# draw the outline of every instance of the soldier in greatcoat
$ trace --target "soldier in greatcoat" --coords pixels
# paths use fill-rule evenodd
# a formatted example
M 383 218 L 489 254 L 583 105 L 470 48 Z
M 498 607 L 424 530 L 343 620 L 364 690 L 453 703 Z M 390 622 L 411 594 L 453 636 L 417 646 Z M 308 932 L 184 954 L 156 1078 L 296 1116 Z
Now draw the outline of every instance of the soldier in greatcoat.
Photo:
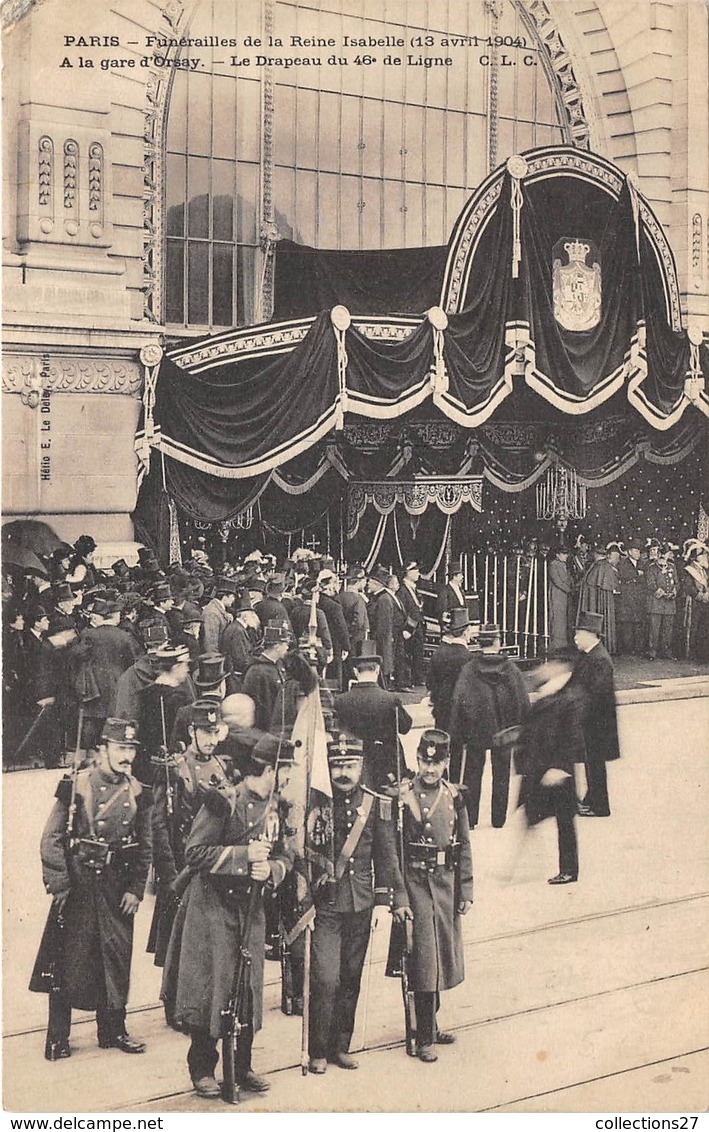
M 328 746 L 328 760 L 333 790 L 332 880 L 318 887 L 315 894 L 316 917 L 312 941 L 312 959 L 310 995 L 309 1069 L 316 1074 L 324 1074 L 329 1062 L 349 1071 L 359 1066 L 349 1052 L 374 906 L 381 905 L 392 907 L 396 919 L 403 920 L 411 915 L 397 859 L 391 799 L 377 795 L 361 783 L 363 756 L 362 741 L 341 733 Z
M 250 980 L 251 1018 L 239 1041 L 235 1069 L 237 1083 L 253 1092 L 266 1092 L 270 1084 L 252 1071 L 251 1050 L 254 1035 L 262 1027 L 265 930 L 263 894 L 258 897 L 247 940 L 242 939 L 254 883 L 268 890 L 278 887 L 292 866 L 293 852 L 284 848 L 278 827 L 278 801 L 275 791 L 277 766 L 292 765 L 292 746 L 270 735 L 264 735 L 242 763 L 244 778 L 230 795 L 212 789 L 196 818 L 186 846 L 185 859 L 193 874 L 175 921 L 166 959 L 161 996 L 171 1017 L 192 1037 L 186 1062 L 197 1094 L 204 1097 L 218 1097 L 221 1090 L 213 1075 L 218 1061 L 217 1043 L 222 1031 L 222 1013 L 229 1005 L 240 947 L 244 942 L 251 954 Z
M 98 764 L 77 773 L 74 813 L 72 803 L 72 779 L 67 777 L 59 783 L 53 810 L 42 835 L 41 850 L 44 884 L 53 901 L 30 984 L 31 990 L 50 994 L 45 1056 L 50 1062 L 70 1056 L 69 1038 L 72 1008 L 96 1012 L 99 1046 L 134 1054 L 144 1053 L 145 1045 L 129 1037 L 125 1023 L 132 949 L 134 916 L 142 899 L 151 858 L 150 796 L 130 773 L 138 742 L 135 723 L 108 717 L 101 733 Z
M 146 951 L 155 955 L 155 965 L 163 966 L 179 898 L 189 882 L 189 874 L 185 875 L 185 847 L 195 818 L 203 803 L 208 790 L 222 786 L 229 781 L 231 768 L 218 754 L 219 745 L 228 736 L 228 726 L 222 722 L 220 701 L 213 699 L 199 699 L 189 706 L 191 721 L 188 726 L 189 745 L 185 751 L 169 759 L 157 770 L 154 785 L 154 802 L 152 814 L 153 858 L 157 886 L 156 903 Z
M 473 869 L 467 813 L 460 789 L 442 777 L 448 766 L 450 741 L 448 734 L 435 728 L 422 732 L 417 754 L 418 768 L 416 776 L 401 787 L 404 806 L 404 877 L 413 916 L 413 943 L 408 983 L 414 992 L 417 1027 L 417 1055 L 425 1063 L 437 1061 L 436 1044 L 450 1044 L 455 1040 L 452 1034 L 438 1030 L 436 1018 L 441 992 L 459 985 L 464 979 L 464 955 L 461 918 L 468 912 L 473 900 Z

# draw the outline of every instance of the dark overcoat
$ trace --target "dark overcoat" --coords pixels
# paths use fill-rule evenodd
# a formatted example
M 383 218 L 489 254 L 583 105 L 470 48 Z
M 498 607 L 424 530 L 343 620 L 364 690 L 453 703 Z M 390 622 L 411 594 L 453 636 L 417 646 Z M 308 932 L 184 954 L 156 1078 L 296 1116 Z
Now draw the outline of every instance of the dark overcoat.
M 376 788 L 381 786 L 389 775 L 397 776 L 397 717 L 399 734 L 407 734 L 412 726 L 412 719 L 404 707 L 401 698 L 395 693 L 386 691 L 373 683 L 355 684 L 348 692 L 334 697 L 334 709 L 341 727 L 363 741 L 363 748 L 366 782 Z M 402 746 L 399 750 L 402 766 L 405 766 Z
M 426 676 L 426 685 L 429 691 L 433 714 L 436 727 L 448 732 L 450 724 L 450 715 L 454 689 L 461 670 L 474 656 L 464 644 L 452 644 L 444 642 L 433 652 L 428 665 Z
M 115 857 L 100 873 L 81 863 L 76 854 L 70 852 L 67 829 L 72 783 L 67 777 L 59 783 L 55 804 L 43 833 L 41 847 L 43 878 L 47 892 L 53 895 L 70 892 L 62 914 L 64 929 L 57 934 L 55 909 L 51 908 L 30 984 L 30 990 L 47 993 L 51 988 L 45 974 L 54 965 L 58 968 L 60 984 L 73 1008 L 94 1011 L 100 1002 L 103 982 L 109 1009 L 124 1008 L 128 998 L 134 917 L 120 911 L 120 901 L 127 891 L 142 899 L 151 857 L 150 796 L 132 776 L 107 774 L 103 769 L 96 767 L 79 772 L 77 786 L 77 808 L 74 823 L 75 836 L 107 842 Z M 129 840 L 137 843 L 133 850 L 120 849 Z
M 116 696 L 119 678 L 131 667 L 142 653 L 134 638 L 117 626 L 102 625 L 84 630 L 73 651 L 75 661 L 80 667 L 90 672 L 82 674 L 79 670 L 78 679 L 84 680 L 99 693 L 97 697 L 87 702 L 84 707 L 85 716 L 92 718 L 104 718 L 115 714 Z
M 529 824 L 533 825 L 549 816 L 573 816 L 577 811 L 574 777 L 574 763 L 585 761 L 585 745 L 582 727 L 583 695 L 568 684 L 557 693 L 538 699 L 532 706 L 524 724 L 519 746 L 515 754 L 516 769 L 522 776 L 519 798 L 519 805 L 525 805 Z M 542 787 L 541 780 L 548 769 L 563 770 L 570 778 L 556 787 Z
M 628 623 L 641 623 L 646 619 L 647 605 L 646 563 L 642 561 L 634 562 L 629 556 L 620 560 L 617 569 L 620 586 L 620 594 L 618 598 L 616 618 L 619 622 Z
M 603 645 L 599 643 L 590 652 L 580 653 L 568 686 L 582 694 L 582 723 L 588 761 L 612 761 L 620 757 L 613 672 L 613 665 L 610 657 Z
M 197 815 L 186 848 L 186 861 L 194 873 L 175 921 L 166 959 L 161 996 L 178 1027 L 206 1029 L 216 1039 L 221 1034 L 221 1012 L 228 1005 L 250 900 L 251 886 L 247 853 L 249 843 L 264 834 L 267 816 L 276 810 L 276 800 L 262 800 L 242 783 L 234 791 L 230 804 L 221 793 L 213 791 Z M 248 946 L 252 956 L 250 983 L 253 999 L 253 1031 L 261 1029 L 263 1008 L 263 975 L 265 940 L 265 916 L 262 898 L 257 904 L 249 935 Z M 293 855 L 278 839 L 270 856 L 271 878 L 266 887 L 279 885 L 292 866 Z
M 443 779 L 434 787 L 427 787 L 417 775 L 405 799 L 404 823 L 406 863 L 405 882 L 413 915 L 413 943 L 410 973 L 410 986 L 413 991 L 427 992 L 442 991 L 456 986 L 464 980 L 464 954 L 461 917 L 457 910 L 458 901 L 473 901 L 473 868 L 467 812 L 464 801 L 457 787 Z M 440 852 L 458 842 L 459 861 L 454 869 L 439 865 L 432 870 L 413 868 L 411 858 L 411 842 L 424 842 Z

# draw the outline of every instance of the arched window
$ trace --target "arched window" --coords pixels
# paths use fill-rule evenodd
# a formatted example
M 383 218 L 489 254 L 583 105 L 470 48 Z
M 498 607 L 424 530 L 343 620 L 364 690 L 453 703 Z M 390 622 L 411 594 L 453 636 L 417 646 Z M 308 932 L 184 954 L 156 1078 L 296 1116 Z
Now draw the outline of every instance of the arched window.
M 229 0 L 200 0 L 188 29 L 190 38 L 237 39 L 239 47 L 184 48 L 183 55 L 201 58 L 197 69 L 180 68 L 175 75 L 168 119 L 166 193 L 166 323 L 174 332 L 208 330 L 250 323 L 261 313 L 258 300 L 264 272 L 259 240 L 266 196 L 271 200 L 272 217 L 281 236 L 321 248 L 364 249 L 445 244 L 462 206 L 496 162 L 532 146 L 568 141 L 551 84 L 532 35 L 511 0 L 497 0 L 497 17 L 484 0 Z M 321 59 L 321 66 L 271 66 L 273 105 L 264 107 L 266 68 L 258 63 L 265 56 L 275 60 L 294 56 Z M 495 67 L 488 37 L 494 32 L 501 37 Z M 371 37 L 390 46 L 351 46 L 349 42 Z M 453 65 L 425 66 L 425 58 L 453 58 Z M 260 37 L 263 47 L 243 46 L 245 36 Z M 271 46 L 265 17 L 268 2 L 272 13 Z M 250 66 L 234 66 L 232 56 L 251 58 Z M 303 40 L 335 41 L 335 46 L 310 46 Z M 440 45 L 446 36 L 457 37 L 458 45 Z M 384 63 L 384 56 L 402 59 L 401 64 Z M 534 57 L 532 65 L 523 65 L 523 55 Z

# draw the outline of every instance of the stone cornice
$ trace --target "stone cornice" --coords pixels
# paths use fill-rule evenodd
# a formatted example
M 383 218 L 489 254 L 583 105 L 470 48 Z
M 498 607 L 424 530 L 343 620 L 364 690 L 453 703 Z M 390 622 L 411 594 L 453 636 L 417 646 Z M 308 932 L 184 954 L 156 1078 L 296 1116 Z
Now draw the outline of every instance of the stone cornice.
M 45 353 L 4 353 L 2 361 L 2 390 L 6 393 L 14 393 L 26 396 L 31 390 L 46 389 L 56 393 L 109 393 L 140 397 L 143 383 L 143 369 L 138 361 L 127 358 L 98 357 L 63 354 L 50 349 Z

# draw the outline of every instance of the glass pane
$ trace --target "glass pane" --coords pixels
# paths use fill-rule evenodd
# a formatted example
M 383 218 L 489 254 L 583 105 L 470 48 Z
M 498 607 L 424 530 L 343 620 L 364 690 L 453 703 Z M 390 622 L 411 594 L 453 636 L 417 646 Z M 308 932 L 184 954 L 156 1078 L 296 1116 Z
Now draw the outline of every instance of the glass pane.
M 277 84 L 274 90 L 273 141 L 274 160 L 276 164 L 293 164 L 295 160 L 295 100 L 293 88 Z
M 424 55 L 424 49 L 416 48 L 409 48 L 405 56 L 404 68 L 405 72 L 405 101 L 409 104 L 424 105 L 426 101 L 426 71 L 425 67 L 406 62 L 406 55 L 411 54 L 413 60 L 418 60 L 420 55 Z
M 238 83 L 237 93 L 236 110 L 237 153 L 240 160 L 255 161 L 259 160 L 261 131 L 261 115 L 260 84 L 258 80 L 244 79 Z
M 237 305 L 237 325 L 248 325 L 253 323 L 255 318 L 255 307 L 254 300 L 256 293 L 257 256 L 256 249 L 251 247 L 237 248 L 237 285 L 236 289 Z
M 295 174 L 294 170 L 277 166 L 274 170 L 274 209 L 275 221 L 279 232 L 284 238 L 299 241 L 300 237 L 294 232 L 293 227 L 295 212 L 294 200 L 295 180 Z
M 237 35 L 242 39 L 248 35 L 261 37 L 262 29 L 262 13 L 263 5 L 262 0 L 240 0 L 236 3 L 232 0 L 218 0 L 219 12 L 224 7 L 232 10 L 236 15 L 236 23 Z M 279 8 L 280 4 L 275 6 Z
M 240 162 L 238 166 L 237 179 L 237 194 L 236 201 L 237 213 L 236 238 L 239 243 L 256 243 L 258 239 L 259 177 L 259 168 L 255 165 L 247 165 Z
M 430 182 L 444 183 L 444 148 L 446 117 L 445 112 L 438 110 L 426 110 L 425 115 L 426 127 L 425 158 L 426 180 Z
M 213 215 L 212 226 L 213 238 L 220 240 L 233 240 L 234 236 L 233 223 L 233 211 L 234 203 L 236 163 L 216 159 L 212 165 L 212 207 Z
M 485 99 L 486 83 L 481 73 L 484 69 L 479 65 L 479 57 L 486 49 L 477 50 L 472 48 L 468 50 L 467 61 L 467 86 L 468 94 L 466 104 L 468 112 L 484 115 L 486 111 L 486 103 Z
M 318 207 L 317 176 L 314 172 L 299 172 L 296 181 L 296 229 L 298 241 L 309 245 L 317 246 L 317 211 Z
M 184 236 L 185 166 L 185 157 L 168 154 L 167 163 L 166 202 L 166 235 L 171 236 Z
M 217 326 L 231 326 L 233 322 L 233 260 L 234 250 L 232 245 L 217 245 L 213 246 L 213 314 L 212 323 Z
M 402 156 L 401 152 L 403 144 L 402 132 L 403 128 L 403 110 L 402 106 L 390 103 L 384 103 L 384 132 L 383 155 L 384 160 L 383 171 L 384 177 L 400 178 L 402 173 Z
M 340 99 L 342 116 L 341 121 L 341 168 L 343 173 L 358 173 L 360 168 L 361 152 L 359 148 L 360 138 L 360 100 L 353 97 L 344 96 Z
M 468 92 L 467 75 L 469 61 L 467 57 L 474 49 L 470 47 L 450 48 L 448 54 L 454 61 L 452 66 L 447 68 L 448 87 L 447 104 L 451 109 L 462 110 L 470 109 L 469 104 L 469 98 L 475 97 L 472 91 Z
M 392 65 L 382 66 L 384 82 L 384 98 L 391 100 L 401 101 L 403 97 L 403 89 L 404 73 L 406 69 L 405 54 L 404 49 L 392 48 L 390 52 L 393 56 L 402 56 L 402 62 L 400 66 Z M 386 33 L 394 35 L 400 35 L 401 29 L 388 23 Z
M 350 176 L 340 178 L 341 204 L 341 234 L 340 247 L 355 250 L 361 246 L 360 239 L 360 230 L 368 204 L 363 208 L 358 207 L 365 199 L 362 183 L 358 177 Z
M 169 112 L 167 141 L 168 149 L 173 150 L 184 151 L 186 142 L 187 76 L 186 72 L 178 71 L 174 79 L 169 105 Z
M 385 234 L 385 246 L 391 248 L 400 248 L 404 246 L 404 235 L 403 231 L 404 215 L 402 210 L 404 202 L 403 198 L 404 190 L 403 184 L 392 181 L 386 181 L 383 185 L 383 226 Z
M 485 121 L 483 117 L 475 115 L 467 118 L 468 143 L 467 148 L 467 185 L 471 188 L 476 187 L 487 175 L 487 148 Z
M 502 164 L 510 156 L 515 152 L 514 129 L 514 123 L 508 119 L 500 118 L 498 125 L 497 164 Z
M 436 186 L 429 186 L 425 195 L 426 222 L 425 243 L 428 247 L 447 243 L 447 233 L 445 221 L 445 213 L 444 188 Z
M 408 184 L 405 190 L 405 247 L 420 247 L 424 245 L 423 232 L 423 186 L 419 184 Z
M 361 233 L 361 247 L 367 249 L 377 249 L 383 246 L 382 241 L 381 200 L 382 182 L 376 179 L 368 178 L 363 183 L 361 193 L 365 206 L 361 214 L 362 218 Z M 385 239 L 388 240 L 389 236 L 387 232 Z
M 188 232 L 190 236 L 206 238 L 209 234 L 209 163 L 207 159 L 201 158 L 190 158 L 188 165 L 189 199 L 188 212 Z
M 446 225 L 445 242 L 447 243 L 453 229 L 466 203 L 470 197 L 470 193 L 463 189 L 449 188 L 446 194 Z
M 211 149 L 210 113 L 211 105 L 211 80 L 210 76 L 196 72 L 190 72 L 188 83 L 188 153 L 207 155 Z
M 517 52 L 515 56 L 518 60 L 517 73 L 517 99 L 515 116 L 530 121 L 534 119 L 535 104 L 534 100 L 535 72 L 540 69 L 540 65 L 535 66 L 525 66 L 521 61 L 528 52 Z
M 449 113 L 446 117 L 446 184 L 451 185 L 463 185 L 465 181 L 464 145 L 465 141 L 465 119 L 463 114 L 457 113 Z
M 518 66 L 510 66 L 502 65 L 503 56 L 509 61 L 516 60 L 518 53 L 513 49 L 501 48 L 498 57 L 500 65 L 498 71 L 498 114 L 508 117 L 514 117 L 515 109 L 516 77 L 517 70 L 522 67 L 521 60 Z
M 557 118 L 555 103 L 552 94 L 544 69 L 540 64 L 535 70 L 537 77 L 537 121 L 541 123 L 551 123 L 556 122 Z
M 234 78 L 224 77 L 218 75 L 213 78 L 213 96 L 214 100 L 213 113 L 214 122 L 212 155 L 216 157 L 235 157 L 235 110 L 236 82 Z
M 423 180 L 423 110 L 417 107 L 406 107 L 404 120 L 405 132 L 405 170 L 407 180 L 419 181 Z
M 168 239 L 166 251 L 165 278 L 166 308 L 165 318 L 167 323 L 174 324 L 184 324 L 184 299 L 183 295 L 184 279 L 184 251 L 185 245 L 182 241 Z
M 195 325 L 207 325 L 209 320 L 209 246 L 206 242 L 198 243 L 191 240 L 188 245 L 188 323 Z
M 516 151 L 520 153 L 534 146 L 534 128 L 532 124 L 517 121 Z
M 406 7 L 406 14 L 409 26 L 418 29 L 425 29 L 427 25 L 427 21 L 426 0 L 408 0 Z
M 324 93 L 320 95 L 319 112 L 319 167 L 324 170 L 335 171 L 339 170 L 340 164 L 340 111 L 342 100 L 339 95 L 331 93 Z
M 337 175 L 329 174 L 321 174 L 318 183 L 319 194 L 318 217 L 318 247 L 330 249 L 339 247 L 339 226 L 340 214 L 339 199 L 340 179 Z M 347 235 L 348 241 L 352 239 L 352 225 L 354 224 L 355 238 L 356 242 L 357 218 L 347 217 Z M 348 178 L 343 178 L 343 187 L 345 182 Z
M 454 66 L 441 65 L 432 66 L 427 72 L 428 83 L 427 88 L 427 102 L 429 106 L 445 107 L 447 103 L 447 89 L 448 77 Z M 443 58 L 462 59 L 459 53 L 462 49 L 452 49 L 436 46 L 428 50 L 430 55 L 437 58 Z
M 362 167 L 364 175 L 373 176 L 382 176 L 382 158 L 383 104 L 376 100 L 365 99 L 363 103 L 363 125 L 362 138 L 364 145 L 362 152 Z
M 317 93 L 313 91 L 298 89 L 296 93 L 296 160 L 298 166 L 314 169 L 316 165 L 317 127 Z

